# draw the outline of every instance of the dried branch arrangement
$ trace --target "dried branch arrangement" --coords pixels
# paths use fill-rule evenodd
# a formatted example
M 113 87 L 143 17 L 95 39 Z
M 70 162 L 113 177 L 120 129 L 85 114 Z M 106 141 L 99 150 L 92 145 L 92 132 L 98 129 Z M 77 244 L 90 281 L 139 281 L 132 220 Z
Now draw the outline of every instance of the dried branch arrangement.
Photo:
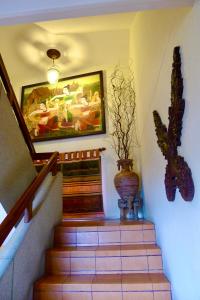
M 113 139 L 113 145 L 116 153 L 119 159 L 129 159 L 134 157 L 130 157 L 134 147 L 138 145 L 138 141 L 136 133 L 136 97 L 134 83 L 134 75 L 131 67 L 129 67 L 126 73 L 122 71 L 119 65 L 116 65 L 114 70 L 111 75 L 110 80 L 110 96 L 111 102 L 109 106 L 109 111 L 113 126 L 113 130 L 111 134 Z

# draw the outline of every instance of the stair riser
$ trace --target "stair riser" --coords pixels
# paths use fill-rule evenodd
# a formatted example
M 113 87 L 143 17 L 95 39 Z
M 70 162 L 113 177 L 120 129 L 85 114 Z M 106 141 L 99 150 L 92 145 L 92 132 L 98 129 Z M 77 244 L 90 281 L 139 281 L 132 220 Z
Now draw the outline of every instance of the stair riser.
M 154 291 L 126 292 L 117 292 L 113 291 L 109 292 L 100 292 L 102 291 L 96 292 L 97 291 L 92 292 L 88 291 L 82 292 L 64 292 L 48 291 L 44 292 L 36 292 L 34 298 L 34 300 L 78 300 L 111 300 L 171 300 L 171 295 L 169 291 Z
M 171 300 L 170 285 L 162 271 L 162 261 L 160 249 L 156 245 L 156 241 L 154 225 L 149 222 L 144 221 L 140 222 L 135 221 L 123 222 L 110 220 L 94 222 L 79 223 L 66 222 L 56 227 L 54 235 L 54 248 L 47 251 L 46 260 L 46 274 L 50 275 L 36 282 L 34 292 L 34 300 L 122 300 Z
M 140 256 L 134 256 L 124 257 L 120 256 L 100 257 L 59 257 L 55 255 L 47 255 L 46 264 L 46 273 L 53 275 L 76 274 L 109 274 L 130 273 L 159 272 L 163 272 L 162 265 L 162 259 L 160 255 Z
M 104 278 L 100 275 L 95 276 L 89 275 L 80 276 L 70 277 L 63 277 L 63 281 L 58 282 L 35 284 L 35 295 L 34 300 L 53 299 L 80 300 L 84 299 L 95 300 L 112 300 L 120 299 L 135 300 L 171 300 L 170 289 L 170 284 L 162 275 L 154 274 L 141 274 L 137 274 L 132 277 L 126 274 L 127 275 L 104 275 Z
M 94 232 L 90 231 L 76 232 L 67 232 L 67 229 L 63 228 L 57 228 L 55 232 L 54 238 L 54 242 L 56 246 L 80 246 L 113 245 L 137 244 L 142 244 L 146 243 L 150 244 L 154 244 L 156 240 L 155 233 L 154 229 L 144 230 L 111 231 L 101 232 L 98 231 Z

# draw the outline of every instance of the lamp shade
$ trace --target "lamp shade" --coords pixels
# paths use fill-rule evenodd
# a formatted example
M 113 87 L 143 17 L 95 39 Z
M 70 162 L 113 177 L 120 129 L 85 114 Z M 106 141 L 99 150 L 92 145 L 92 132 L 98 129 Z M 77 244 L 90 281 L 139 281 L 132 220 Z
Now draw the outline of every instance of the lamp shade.
M 52 67 L 48 69 L 47 74 L 47 79 L 50 84 L 54 84 L 58 82 L 59 74 L 59 73 L 58 69 L 54 66 L 52 66 Z

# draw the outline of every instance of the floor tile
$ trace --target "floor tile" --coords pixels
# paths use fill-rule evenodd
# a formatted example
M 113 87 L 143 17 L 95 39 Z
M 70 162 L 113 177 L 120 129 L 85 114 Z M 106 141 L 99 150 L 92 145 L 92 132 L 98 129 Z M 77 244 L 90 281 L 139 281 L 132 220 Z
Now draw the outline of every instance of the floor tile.
M 110 291 L 121 291 L 121 275 L 113 274 L 104 274 L 102 275 L 95 275 L 93 280 L 92 287 L 92 291 L 103 291 L 101 292 Z
M 162 260 L 161 256 L 148 256 L 148 262 L 149 270 L 162 270 Z
M 66 276 L 63 282 L 63 291 L 75 291 L 80 292 L 82 291 L 87 292 L 91 291 L 92 280 L 93 280 L 94 275 L 87 275 L 83 274 L 85 275 L 78 275 Z
M 97 245 L 98 243 L 98 236 L 97 232 L 77 232 L 77 245 Z
M 116 256 L 120 256 L 120 251 L 121 253 L 120 248 L 121 250 L 120 245 L 101 245 L 96 248 L 96 256 L 99 257 L 105 257 Z
M 110 231 L 108 232 L 101 232 L 97 233 L 99 234 L 99 244 L 105 244 L 120 243 L 120 232 L 118 231 Z
M 121 270 L 121 258 L 119 257 L 109 257 L 109 259 L 106 257 L 97 257 L 96 260 L 96 271 L 111 271 L 111 270 L 120 272 Z
M 92 300 L 122 300 L 122 293 L 120 292 L 92 292 Z
M 51 274 L 69 274 L 70 270 L 70 258 L 68 257 L 63 258 L 61 257 L 52 257 L 47 260 L 47 272 Z
M 171 300 L 171 293 L 167 291 L 164 291 L 160 292 L 154 292 L 154 300 Z
M 152 283 L 151 281 L 148 273 L 136 273 L 134 274 L 122 274 L 122 290 L 127 292 L 130 291 L 152 291 Z
M 146 244 L 145 247 L 146 247 L 146 251 L 147 255 L 161 255 L 161 249 L 155 244 Z
M 141 231 L 122 231 L 121 234 L 121 242 L 124 243 L 135 243 L 139 242 L 142 243 L 143 239 L 143 232 Z
M 114 223 L 106 222 L 105 221 L 104 226 L 100 226 L 99 224 L 98 229 L 99 232 L 112 231 L 119 231 L 120 229 L 120 225 L 118 223 Z
M 95 271 L 95 257 L 84 257 L 82 258 L 78 257 L 74 257 L 76 258 L 71 258 L 71 271 Z
M 148 268 L 147 257 L 145 256 L 136 256 L 134 257 L 122 257 L 122 270 L 125 271 L 127 270 L 132 271 L 130 270 L 137 271 L 144 271 L 148 272 Z
M 129 230 L 133 231 L 142 230 L 143 228 L 143 224 L 139 222 L 136 223 L 136 220 L 133 224 L 133 222 L 128 224 L 126 223 L 120 225 L 120 230 L 123 231 L 129 231 Z
M 123 300 L 154 300 L 153 292 L 123 292 Z
M 146 249 L 146 245 L 142 244 L 133 244 L 131 245 L 121 245 L 121 256 L 132 256 L 137 255 L 139 256 L 146 255 L 147 250 Z
M 155 231 L 153 230 L 144 230 L 143 233 L 143 241 L 146 242 L 154 242 L 154 244 L 156 240 L 155 235 Z
M 152 283 L 154 292 L 155 291 L 160 291 L 164 290 L 165 291 L 170 290 L 170 284 L 168 280 L 167 279 L 164 274 L 160 273 L 151 273 L 149 274 L 150 278 L 150 279 Z
M 96 246 L 79 246 L 71 248 L 70 255 L 72 257 L 93 257 L 95 256 Z
M 77 227 L 77 232 L 97 232 L 98 229 L 97 228 L 96 223 L 95 225 L 87 226 Z
M 91 292 L 70 292 L 72 293 L 68 292 L 63 292 L 63 296 L 62 300 L 92 300 L 92 296 Z

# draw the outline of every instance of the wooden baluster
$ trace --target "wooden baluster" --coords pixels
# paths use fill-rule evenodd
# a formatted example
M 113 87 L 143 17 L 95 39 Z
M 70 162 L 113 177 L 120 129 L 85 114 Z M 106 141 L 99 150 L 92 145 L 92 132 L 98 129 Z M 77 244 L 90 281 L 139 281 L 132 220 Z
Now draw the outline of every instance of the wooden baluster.
M 80 159 L 83 159 L 83 151 L 80 151 Z
M 73 160 L 73 152 L 70 153 L 71 157 L 71 160 Z
M 68 161 L 69 155 L 68 153 L 65 153 L 65 159 L 63 160 Z
M 58 171 L 58 166 L 56 162 L 52 168 L 52 173 L 51 171 L 53 177 L 54 176 L 56 175 Z
M 96 158 L 99 158 L 100 154 L 100 153 L 99 149 L 97 149 L 95 150 L 96 154 Z
M 91 159 L 96 157 L 95 156 L 94 153 L 95 155 L 95 150 L 90 150 L 90 157 Z
M 60 153 L 59 158 L 60 158 L 60 162 L 66 161 L 65 160 L 65 153 Z
M 87 151 L 84 151 L 84 160 L 88 159 L 87 158 Z
M 71 159 L 71 153 L 69 152 L 70 153 L 66 153 L 68 154 L 67 161 L 70 161 Z

